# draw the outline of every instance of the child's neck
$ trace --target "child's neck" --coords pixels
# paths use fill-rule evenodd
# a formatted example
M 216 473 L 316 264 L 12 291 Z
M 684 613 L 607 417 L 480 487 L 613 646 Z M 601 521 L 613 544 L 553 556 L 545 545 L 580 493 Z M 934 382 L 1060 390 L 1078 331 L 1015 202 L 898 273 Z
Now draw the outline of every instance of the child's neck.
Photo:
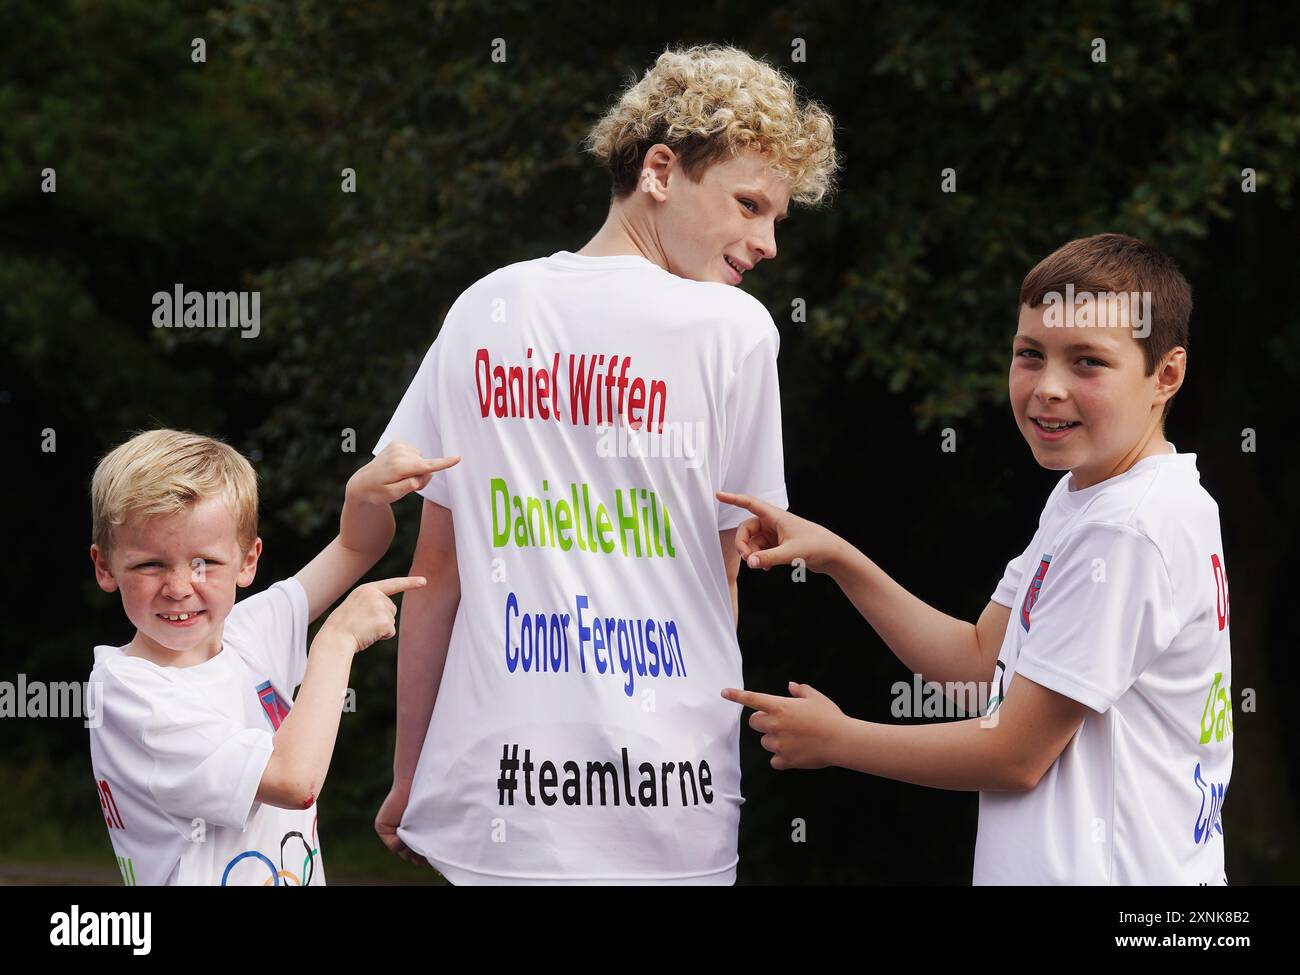
M 1071 490 L 1082 490 L 1125 473 L 1145 458 L 1174 452 L 1174 448 L 1164 437 L 1163 423 L 1160 423 L 1117 460 L 1108 465 L 1099 472 L 1095 470 L 1089 471 L 1082 468 L 1072 470 L 1072 483 Z

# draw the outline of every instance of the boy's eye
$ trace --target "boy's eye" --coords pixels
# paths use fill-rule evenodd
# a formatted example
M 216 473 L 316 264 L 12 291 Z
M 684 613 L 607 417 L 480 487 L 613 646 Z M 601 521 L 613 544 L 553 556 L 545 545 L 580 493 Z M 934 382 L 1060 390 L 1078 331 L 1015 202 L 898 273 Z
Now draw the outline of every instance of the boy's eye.
M 136 568 L 140 569 L 145 568 L 160 567 L 161 563 L 152 561 L 138 564 Z
M 1041 358 L 1041 354 L 1038 350 L 1026 348 L 1014 353 L 1018 357 L 1036 357 Z
M 1106 363 L 1101 360 L 1089 357 L 1082 357 L 1079 362 L 1090 368 L 1105 367 Z
M 753 201 L 746 198 L 744 198 L 739 201 L 743 204 L 754 209 L 750 212 L 756 212 L 758 208 L 757 204 Z

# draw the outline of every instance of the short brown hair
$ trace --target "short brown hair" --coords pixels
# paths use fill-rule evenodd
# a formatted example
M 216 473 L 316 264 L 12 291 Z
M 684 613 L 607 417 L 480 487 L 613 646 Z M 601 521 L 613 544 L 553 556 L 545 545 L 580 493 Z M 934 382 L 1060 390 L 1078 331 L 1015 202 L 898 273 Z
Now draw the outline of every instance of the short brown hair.
M 257 535 L 258 497 L 256 474 L 248 461 L 231 446 L 209 437 L 179 430 L 158 429 L 140 433 L 111 451 L 99 462 L 92 480 L 92 540 L 105 554 L 111 550 L 114 539 L 114 528 L 132 514 L 167 514 L 177 512 L 200 500 L 216 496 L 224 498 L 236 522 L 238 542 L 243 553 L 249 551 Z
M 1074 285 L 1075 293 L 1087 291 L 1094 295 L 1106 292 L 1151 292 L 1151 332 L 1143 339 L 1133 338 L 1140 344 L 1149 377 L 1172 348 L 1186 347 L 1191 337 L 1189 322 L 1192 316 L 1192 287 L 1169 255 L 1143 240 L 1123 234 L 1096 234 L 1063 244 L 1034 266 L 1021 283 L 1021 304 L 1037 309 L 1049 292 L 1065 293 L 1066 285 Z M 1160 418 L 1163 422 L 1174 402 L 1174 396 L 1169 397 Z
M 709 166 L 745 148 L 755 148 L 770 159 L 773 170 L 791 184 L 791 200 L 801 204 L 817 204 L 832 191 L 840 161 L 834 146 L 834 119 L 818 102 L 799 98 L 794 78 L 733 46 L 703 45 L 682 49 L 666 49 L 641 79 L 630 85 L 586 136 L 586 149 L 607 166 L 613 178 L 612 195 L 621 199 L 636 189 L 646 151 L 662 142 L 675 152 L 688 176 L 697 183 Z
M 1104 233 L 1071 241 L 1058 248 L 1037 264 L 1025 277 L 1020 290 L 1019 303 L 1034 309 L 1043 303 L 1046 293 L 1064 293 L 1067 285 L 1072 285 L 1076 293 L 1150 293 L 1150 332 L 1140 343 L 1144 355 L 1147 375 L 1151 375 L 1169 351 L 1180 346 L 1186 349 L 1189 343 L 1189 321 L 1193 305 L 1191 287 L 1172 258 L 1153 246 L 1137 238 L 1117 233 Z M 1165 406 L 1166 416 L 1173 398 Z

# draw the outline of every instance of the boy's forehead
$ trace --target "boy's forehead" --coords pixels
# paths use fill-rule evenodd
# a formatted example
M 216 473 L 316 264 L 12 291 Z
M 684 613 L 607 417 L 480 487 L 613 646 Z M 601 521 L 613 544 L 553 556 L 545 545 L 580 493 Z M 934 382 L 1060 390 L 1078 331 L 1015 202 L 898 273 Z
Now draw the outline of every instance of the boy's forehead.
M 792 187 L 788 180 L 771 167 L 771 160 L 755 148 L 745 148 L 715 163 L 710 171 L 717 180 L 733 183 L 740 183 L 765 196 L 771 203 L 780 207 L 783 212 L 787 209 Z
M 151 513 L 136 511 L 128 512 L 123 521 L 115 530 L 116 540 L 123 550 L 172 546 L 217 546 L 237 542 L 237 524 L 225 499 L 213 497 L 201 499 L 175 512 Z
M 1083 315 L 1065 317 L 1045 303 L 1032 307 L 1020 305 L 1016 337 L 1045 348 L 1084 351 L 1090 348 L 1119 355 L 1140 354 L 1129 313 L 1119 309 L 1118 305 L 1103 305 L 1099 303 L 1089 309 L 1090 317 Z M 1082 307 L 1076 302 L 1075 311 Z

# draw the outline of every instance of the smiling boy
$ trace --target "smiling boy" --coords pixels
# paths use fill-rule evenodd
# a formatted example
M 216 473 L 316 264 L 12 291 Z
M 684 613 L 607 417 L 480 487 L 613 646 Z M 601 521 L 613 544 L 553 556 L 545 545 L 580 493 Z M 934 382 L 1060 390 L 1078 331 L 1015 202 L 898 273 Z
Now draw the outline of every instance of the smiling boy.
M 429 453 L 472 442 L 468 463 L 429 482 L 412 569 L 434 583 L 406 600 L 399 644 L 398 719 L 392 788 L 376 818 L 376 831 L 395 854 L 433 865 L 454 884 L 733 883 L 740 812 L 739 719 L 715 690 L 741 679 L 734 534 L 745 512 L 718 503 L 713 492 L 748 485 L 772 504 L 785 505 L 776 324 L 762 304 L 738 286 L 744 273 L 776 255 L 776 226 L 791 204 L 815 204 L 828 193 L 837 164 L 831 116 L 798 96 L 792 78 L 734 48 L 711 46 L 665 51 L 593 127 L 586 144 L 612 173 L 612 192 L 604 223 L 584 247 L 499 268 L 457 298 L 378 445 L 398 436 Z
M 1050 495 L 1030 544 L 1011 560 L 977 624 L 955 620 L 908 593 L 854 547 L 819 526 L 750 498 L 718 495 L 758 515 L 739 528 L 736 545 L 749 566 L 766 568 L 804 558 L 808 568 L 830 574 L 903 663 L 934 682 L 985 682 L 985 715 L 938 725 L 896 726 L 852 720 L 812 687 L 791 683 L 792 698 L 725 689 L 723 697 L 757 709 L 750 719 L 777 769 L 835 765 L 937 788 L 980 791 L 974 878 L 976 884 L 1226 884 L 1221 811 L 1232 767 L 1231 699 L 1215 691 L 1231 684 L 1227 581 L 1216 504 L 1200 484 L 1194 454 L 1179 454 L 1164 436 L 1164 417 L 1185 376 L 1191 290 L 1172 260 L 1151 246 L 1124 235 L 1104 234 L 1067 243 L 1033 268 L 1023 283 L 1008 382 L 1012 412 L 1039 465 L 1066 472 Z M 1058 297 L 1072 284 L 1075 296 L 1113 294 L 1070 321 L 1060 321 Z
M 315 805 L 331 759 L 353 655 L 395 633 L 393 594 L 425 585 L 421 578 L 393 579 L 358 587 L 327 619 L 307 652 L 307 626 L 380 558 L 394 534 L 390 503 L 421 486 L 456 459 L 423 460 L 409 444 L 395 444 L 354 474 L 348 483 L 338 537 L 296 575 L 236 604 L 236 589 L 252 584 L 263 545 L 257 535 L 257 483 L 253 469 L 239 453 L 219 440 L 164 428 L 139 434 L 109 453 L 98 465 L 92 482 L 93 542 L 90 553 L 101 590 L 121 593 L 123 610 L 136 632 L 126 646 L 97 646 L 90 681 L 103 687 L 103 722 L 90 732 L 92 766 L 103 813 L 126 885 L 320 885 L 325 883 Z

